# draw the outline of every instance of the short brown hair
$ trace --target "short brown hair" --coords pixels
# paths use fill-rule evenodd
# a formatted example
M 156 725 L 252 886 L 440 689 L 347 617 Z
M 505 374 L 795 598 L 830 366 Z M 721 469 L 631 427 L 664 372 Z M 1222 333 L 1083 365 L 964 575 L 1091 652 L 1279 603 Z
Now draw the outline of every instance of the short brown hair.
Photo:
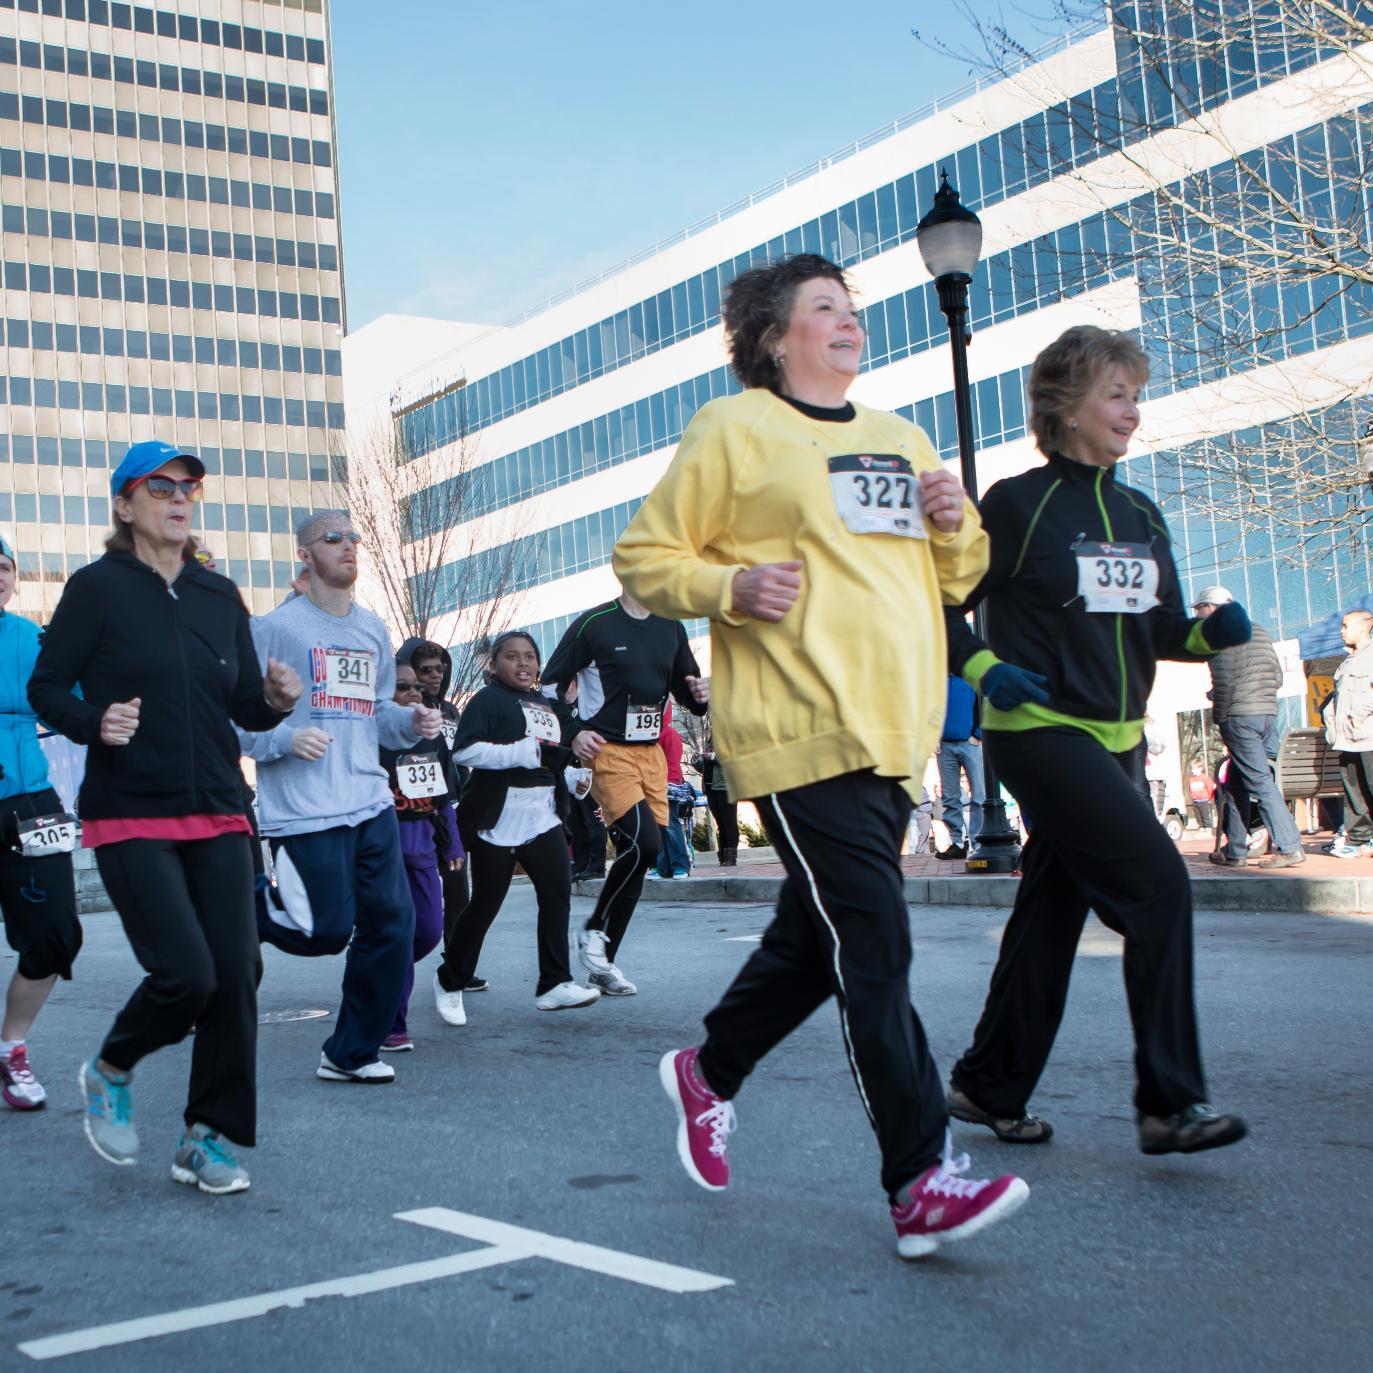
M 1149 378 L 1149 362 L 1136 338 L 1127 332 L 1082 325 L 1070 328 L 1039 353 L 1032 365 L 1027 386 L 1031 426 L 1038 448 L 1046 455 L 1060 450 L 1066 433 L 1064 417 L 1083 402 L 1106 369 L 1118 365 L 1142 387 Z
M 726 289 L 722 314 L 731 367 L 742 386 L 776 390 L 782 374 L 774 356 L 775 345 L 788 327 L 797 288 L 808 280 L 823 278 L 835 281 L 848 293 L 849 285 L 844 273 L 836 264 L 817 254 L 799 253 L 744 272 Z

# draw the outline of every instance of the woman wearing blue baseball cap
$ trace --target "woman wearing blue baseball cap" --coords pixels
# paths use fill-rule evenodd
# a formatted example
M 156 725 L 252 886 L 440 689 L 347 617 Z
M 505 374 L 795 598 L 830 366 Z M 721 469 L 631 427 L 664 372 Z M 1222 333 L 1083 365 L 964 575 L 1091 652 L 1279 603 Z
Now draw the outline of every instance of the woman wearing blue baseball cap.
M 276 727 L 303 689 L 295 671 L 272 661 L 264 679 L 251 638 L 248 614 L 233 583 L 199 563 L 191 523 L 205 470 L 199 458 L 162 442 L 132 446 L 112 477 L 115 523 L 103 557 L 72 575 L 55 612 L 29 683 L 29 699 L 40 716 L 90 752 L 79 798 L 84 846 L 95 848 L 98 869 L 146 977 L 117 1017 L 100 1050 L 80 1071 L 87 1137 L 100 1156 L 121 1166 L 134 1163 L 138 1149 L 129 1082 L 139 1060 L 196 1030 L 184 1131 L 175 1154 L 171 1176 L 214 1195 L 245 1190 L 250 1180 L 226 1143 L 255 1144 L 256 987 L 262 970 L 255 923 L 250 843 L 234 724 L 256 732 Z
M 59 977 L 68 978 L 83 939 L 77 913 L 71 856 L 76 825 L 49 784 L 46 760 L 38 743 L 37 722 L 24 692 L 39 651 L 39 626 L 6 610 L 15 588 L 18 561 L 11 547 L 0 538 L 0 908 L 3 912 L 6 938 L 19 960 L 9 984 L 0 1029 L 0 1098 L 13 1109 L 29 1112 L 44 1107 L 47 1095 L 28 1061 L 26 1037 Z

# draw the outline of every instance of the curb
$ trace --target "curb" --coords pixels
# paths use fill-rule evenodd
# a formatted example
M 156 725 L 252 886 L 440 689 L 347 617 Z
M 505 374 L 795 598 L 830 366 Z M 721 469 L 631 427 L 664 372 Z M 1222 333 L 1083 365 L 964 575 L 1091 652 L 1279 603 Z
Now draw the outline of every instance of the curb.
M 1257 878 L 1210 876 L 1191 879 L 1195 910 L 1333 915 L 1373 914 L 1373 877 L 1325 878 Z M 674 904 L 775 903 L 781 893 L 782 877 L 711 876 L 645 883 L 641 901 Z M 908 877 L 903 880 L 907 903 L 915 905 L 962 906 L 1009 908 L 1013 905 L 1020 878 L 1013 876 L 980 877 Z M 575 895 L 595 898 L 603 883 L 599 880 L 576 884 Z

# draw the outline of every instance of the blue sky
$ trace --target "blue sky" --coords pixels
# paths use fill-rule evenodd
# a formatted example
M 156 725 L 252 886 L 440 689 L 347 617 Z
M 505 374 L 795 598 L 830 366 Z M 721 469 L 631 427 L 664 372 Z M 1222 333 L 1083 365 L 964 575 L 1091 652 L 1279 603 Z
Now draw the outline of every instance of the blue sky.
M 699 0 L 688 7 L 633 0 L 562 3 L 505 0 L 479 5 L 461 0 L 333 0 L 333 35 L 348 314 L 354 330 L 386 311 L 497 323 L 969 80 L 970 64 L 939 55 L 911 34 L 912 26 L 965 50 L 977 40 L 954 4 L 923 0 L 769 4 Z

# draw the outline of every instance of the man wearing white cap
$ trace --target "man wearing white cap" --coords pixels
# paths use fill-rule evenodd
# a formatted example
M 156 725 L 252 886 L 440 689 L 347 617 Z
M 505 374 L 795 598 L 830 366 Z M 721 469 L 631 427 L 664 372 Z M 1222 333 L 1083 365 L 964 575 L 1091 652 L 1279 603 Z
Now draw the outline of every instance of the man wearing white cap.
M 1306 861 L 1296 823 L 1281 796 L 1268 765 L 1269 758 L 1276 757 L 1279 740 L 1277 728 L 1277 693 L 1284 675 L 1270 635 L 1255 623 L 1250 641 L 1215 654 L 1210 660 L 1213 717 L 1232 760 L 1227 787 L 1240 798 L 1254 797 L 1275 851 L 1255 865 L 1265 868 L 1290 867 Z M 1212 862 L 1224 867 L 1243 867 L 1247 862 L 1246 806 L 1225 806 L 1225 833 L 1222 845 L 1210 855 Z M 1234 598 L 1224 586 L 1213 585 L 1200 592 L 1193 604 L 1194 612 L 1203 619 Z

